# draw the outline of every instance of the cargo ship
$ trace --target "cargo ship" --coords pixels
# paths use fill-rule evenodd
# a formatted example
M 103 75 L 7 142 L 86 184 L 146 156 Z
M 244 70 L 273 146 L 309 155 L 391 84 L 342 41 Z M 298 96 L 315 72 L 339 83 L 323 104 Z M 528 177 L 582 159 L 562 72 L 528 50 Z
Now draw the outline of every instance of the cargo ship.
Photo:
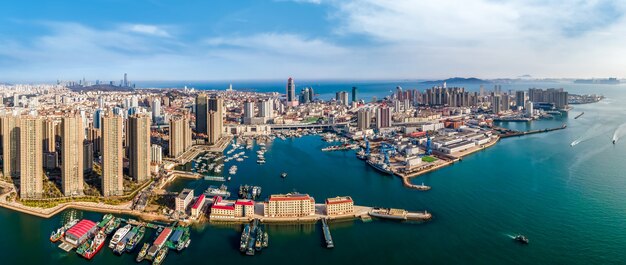
M 143 238 L 145 234 L 145 230 L 146 230 L 145 226 L 139 226 L 138 225 L 136 234 L 132 237 L 131 237 L 126 245 L 126 251 L 130 253 L 130 251 L 131 253 Z
M 150 244 L 148 243 L 144 243 L 136 258 L 136 262 L 138 263 L 144 260 L 144 258 L 145 258 L 149 248 L 150 248 Z
M 109 243 L 109 248 L 114 249 L 115 249 L 117 245 L 126 235 L 131 229 L 132 228 L 131 225 L 127 225 L 123 227 L 118 229 L 113 236 Z
M 158 236 L 155 240 L 153 244 L 148 250 L 146 255 L 146 259 L 152 260 L 156 257 L 159 252 L 163 247 L 167 241 L 172 232 L 172 228 L 167 227 L 163 229 L 163 230 Z
M 106 240 L 106 235 L 104 231 L 100 230 L 93 239 L 91 239 L 86 242 L 79 247 L 76 252 L 80 255 L 86 259 L 90 260 L 91 259 L 100 251 Z
M 136 235 L 138 231 L 138 227 L 132 227 L 131 225 L 131 230 L 125 234 L 125 236 L 118 242 L 113 250 L 114 253 L 118 255 L 122 255 L 126 249 L 126 245 L 130 240 L 132 238 Z

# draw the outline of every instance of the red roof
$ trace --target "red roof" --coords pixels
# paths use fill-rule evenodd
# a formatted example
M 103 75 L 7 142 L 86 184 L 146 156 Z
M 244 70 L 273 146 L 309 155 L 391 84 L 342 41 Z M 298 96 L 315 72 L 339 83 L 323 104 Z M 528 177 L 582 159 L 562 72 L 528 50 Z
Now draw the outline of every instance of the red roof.
M 234 206 L 228 205 L 214 205 L 210 208 L 214 209 L 231 210 L 235 210 Z
M 96 223 L 86 219 L 83 219 L 75 225 L 70 228 L 70 229 L 66 231 L 66 234 L 70 234 L 77 238 L 81 238 L 83 236 L 96 226 Z
M 192 207 L 192 209 L 196 209 L 199 208 L 200 204 L 204 202 L 205 196 L 204 194 L 201 194 L 196 201 Z
M 160 245 L 164 243 L 167 238 L 168 238 L 171 233 L 171 228 L 167 227 L 166 227 L 161 233 L 154 242 L 154 245 Z
M 252 206 L 254 205 L 254 201 L 250 200 L 238 200 L 234 203 L 237 205 L 245 205 Z
M 329 204 L 334 204 L 345 203 L 349 203 L 354 202 L 350 199 L 341 200 L 329 201 L 327 198 L 326 203 Z
M 275 195 L 270 196 L 269 201 L 284 201 L 303 200 L 308 200 L 312 198 L 308 197 L 310 196 L 305 194 L 303 195 L 292 195 L 285 197 L 280 196 L 282 197 L 273 196 Z

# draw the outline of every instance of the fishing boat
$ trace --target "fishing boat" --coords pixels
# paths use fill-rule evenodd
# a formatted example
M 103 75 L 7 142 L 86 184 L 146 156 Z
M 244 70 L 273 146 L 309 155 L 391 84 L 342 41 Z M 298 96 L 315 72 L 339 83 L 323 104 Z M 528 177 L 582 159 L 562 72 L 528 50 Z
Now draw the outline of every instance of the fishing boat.
M 526 236 L 519 234 L 517 235 L 513 238 L 513 239 L 518 242 L 522 244 L 528 244 L 529 242 L 528 238 Z
M 54 242 L 58 242 L 64 235 L 66 230 L 67 230 L 73 226 L 78 223 L 79 220 L 77 219 L 72 219 L 61 227 L 56 230 L 53 231 L 50 236 L 50 241 L 54 243 Z
M 267 241 L 269 241 L 268 234 L 266 231 L 263 236 L 263 244 L 262 242 L 263 248 L 267 248 L 269 246 L 269 242 Z
M 150 246 L 150 244 L 148 243 L 144 243 L 141 249 L 138 254 L 137 259 L 136 257 L 136 262 L 139 262 L 143 261 L 145 257 Z
M 287 177 L 287 173 L 285 172 L 284 171 L 281 175 L 282 178 L 286 178 Z
M 126 245 L 126 251 L 128 252 L 132 252 L 138 244 L 143 238 L 145 234 L 145 230 L 146 230 L 145 226 L 139 226 L 136 233 L 135 233 L 133 237 L 131 237 Z
M 79 248 L 76 252 L 83 257 L 89 260 L 91 259 L 100 251 L 106 240 L 106 235 L 101 229 L 96 235 L 94 238 L 89 240 L 79 247 Z
M 163 262 L 169 251 L 169 248 L 165 247 L 161 249 L 156 256 L 152 264 L 156 265 L 160 265 Z
M 106 235 L 108 235 L 110 234 L 121 225 L 121 219 L 113 217 L 112 219 L 106 227 L 104 231 Z

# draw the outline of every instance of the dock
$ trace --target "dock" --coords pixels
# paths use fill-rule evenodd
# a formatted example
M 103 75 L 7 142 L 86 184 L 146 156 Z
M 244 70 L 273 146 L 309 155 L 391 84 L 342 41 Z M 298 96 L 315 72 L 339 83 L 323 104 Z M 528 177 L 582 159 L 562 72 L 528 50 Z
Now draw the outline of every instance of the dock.
M 511 137 L 528 135 L 540 133 L 550 132 L 560 130 L 567 128 L 567 124 L 564 124 L 560 127 L 551 128 L 535 130 L 527 131 L 516 131 L 500 128 L 499 129 L 499 130 L 502 134 L 501 133 L 500 138 L 506 138 Z
M 326 245 L 326 248 L 334 248 L 334 244 L 332 238 L 326 218 L 324 218 L 323 220 L 322 218 L 322 223 L 323 233 Z
M 75 248 L 75 246 L 71 244 L 66 242 L 62 242 L 58 247 L 66 252 L 70 252 L 71 250 Z

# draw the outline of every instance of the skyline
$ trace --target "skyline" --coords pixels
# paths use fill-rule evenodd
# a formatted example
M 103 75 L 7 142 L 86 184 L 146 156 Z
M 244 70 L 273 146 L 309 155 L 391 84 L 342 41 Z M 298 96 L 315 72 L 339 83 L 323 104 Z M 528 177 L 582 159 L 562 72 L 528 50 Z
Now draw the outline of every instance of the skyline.
M 517 0 L 497 1 L 475 0 L 462 7 L 451 1 L 419 1 L 404 0 L 388 3 L 381 0 L 279 0 L 206 3 L 195 1 L 183 3 L 149 0 L 135 1 L 101 0 L 90 2 L 90 6 L 79 6 L 69 1 L 50 2 L 33 0 L 23 3 L 0 3 L 0 78 L 3 82 L 73 80 L 79 78 L 117 80 L 121 72 L 133 73 L 134 80 L 216 80 L 282 79 L 291 76 L 308 79 L 440 79 L 455 76 L 487 78 L 515 78 L 526 74 L 539 78 L 579 78 L 626 77 L 622 70 L 626 63 L 618 54 L 624 53 L 623 41 L 626 22 L 623 17 L 626 7 L 625 3 L 604 0 L 570 3 L 566 1 L 537 2 L 529 4 Z

